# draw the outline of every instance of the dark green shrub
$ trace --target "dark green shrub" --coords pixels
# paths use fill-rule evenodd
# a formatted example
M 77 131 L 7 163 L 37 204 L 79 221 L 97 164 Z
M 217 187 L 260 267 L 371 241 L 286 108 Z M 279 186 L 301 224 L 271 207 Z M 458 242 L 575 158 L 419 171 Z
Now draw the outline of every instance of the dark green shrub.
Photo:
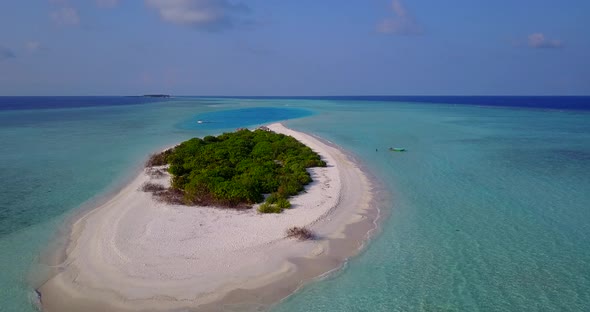
M 233 133 L 225 133 L 216 137 L 208 136 L 203 139 L 195 138 L 184 142 L 160 157 L 154 163 L 167 162 L 170 166 L 168 170 L 172 176 L 172 187 L 182 192 L 187 203 L 202 205 L 217 205 L 229 207 L 240 207 L 260 202 L 264 199 L 263 194 L 272 193 L 266 201 L 269 205 L 261 209 L 273 212 L 288 208 L 288 197 L 293 196 L 304 190 L 304 186 L 312 181 L 307 169 L 312 165 L 325 166 L 319 155 L 306 146 L 289 136 L 261 130 L 251 131 L 243 129 Z M 281 208 L 277 204 L 282 197 Z

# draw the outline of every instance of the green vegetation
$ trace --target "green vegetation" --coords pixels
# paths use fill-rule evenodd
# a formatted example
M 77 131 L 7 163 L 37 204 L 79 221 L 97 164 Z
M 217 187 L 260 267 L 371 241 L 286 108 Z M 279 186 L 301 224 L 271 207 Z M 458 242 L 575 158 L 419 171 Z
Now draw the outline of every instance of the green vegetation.
M 268 196 L 265 201 L 259 208 L 259 212 L 266 213 L 279 213 L 286 209 L 291 208 L 291 204 L 284 196 L 277 192 L 275 192 Z
M 183 193 L 184 203 L 194 205 L 213 205 L 236 208 L 246 208 L 265 199 L 263 194 L 270 194 L 265 203 L 260 206 L 259 211 L 266 213 L 278 213 L 291 206 L 287 198 L 301 192 L 312 180 L 306 168 L 327 166 L 318 154 L 292 137 L 263 130 L 250 131 L 245 128 L 236 132 L 223 134 L 218 136 L 207 136 L 202 139 L 196 138 L 186 141 L 173 149 L 153 157 L 153 163 L 160 164 L 162 159 L 170 165 L 169 172 L 173 175 L 172 188 Z
M 280 213 L 285 209 L 278 207 L 278 206 L 274 204 L 270 204 L 266 202 L 264 202 L 259 206 L 258 211 L 262 213 Z

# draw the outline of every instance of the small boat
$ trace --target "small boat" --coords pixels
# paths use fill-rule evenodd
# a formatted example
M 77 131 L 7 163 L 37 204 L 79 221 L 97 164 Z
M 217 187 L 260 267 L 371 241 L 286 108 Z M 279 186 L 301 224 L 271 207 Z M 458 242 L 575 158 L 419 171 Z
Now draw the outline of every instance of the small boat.
M 405 152 L 406 150 L 405 148 L 397 147 L 390 147 L 389 149 L 390 151 L 399 152 Z
M 198 124 L 202 124 L 204 122 L 202 120 L 198 120 L 197 122 Z

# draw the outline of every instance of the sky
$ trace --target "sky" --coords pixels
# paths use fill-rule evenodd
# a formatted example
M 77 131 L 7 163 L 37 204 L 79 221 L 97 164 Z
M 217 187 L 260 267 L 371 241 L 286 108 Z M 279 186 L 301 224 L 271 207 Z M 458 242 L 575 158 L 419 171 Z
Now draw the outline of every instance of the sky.
M 243 1 L 219 0 L 1 0 L 0 5 L 0 95 L 134 95 L 152 93 L 180 95 L 270 96 L 359 95 L 590 95 L 590 0 L 448 0 L 253 0 Z

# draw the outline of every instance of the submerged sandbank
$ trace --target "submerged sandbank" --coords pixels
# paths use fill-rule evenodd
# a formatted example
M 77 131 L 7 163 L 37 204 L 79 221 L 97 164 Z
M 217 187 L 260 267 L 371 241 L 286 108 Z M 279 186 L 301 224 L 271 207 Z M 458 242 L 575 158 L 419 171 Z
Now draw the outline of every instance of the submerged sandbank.
M 150 180 L 164 184 L 169 183 L 167 177 L 156 179 L 143 172 L 110 200 L 82 216 L 73 223 L 63 261 L 50 279 L 39 288 L 44 311 L 117 311 L 194 309 L 199 310 L 227 310 L 229 305 L 241 311 L 271 304 L 290 294 L 304 282 L 336 268 L 357 251 L 374 225 L 379 211 L 372 204 L 372 185 L 367 176 L 352 159 L 337 148 L 312 136 L 286 128 L 280 124 L 274 124 L 269 127 L 274 131 L 292 136 L 313 149 L 327 162 L 328 167 L 310 169 L 314 182 L 307 187 L 306 191 L 291 200 L 293 207 L 280 214 L 260 214 L 254 209 L 243 211 L 203 207 L 191 207 L 165 204 L 154 200 L 150 194 L 140 191 L 141 185 Z M 285 230 L 293 226 L 306 226 L 316 234 L 317 239 L 310 241 L 299 241 L 285 238 Z

